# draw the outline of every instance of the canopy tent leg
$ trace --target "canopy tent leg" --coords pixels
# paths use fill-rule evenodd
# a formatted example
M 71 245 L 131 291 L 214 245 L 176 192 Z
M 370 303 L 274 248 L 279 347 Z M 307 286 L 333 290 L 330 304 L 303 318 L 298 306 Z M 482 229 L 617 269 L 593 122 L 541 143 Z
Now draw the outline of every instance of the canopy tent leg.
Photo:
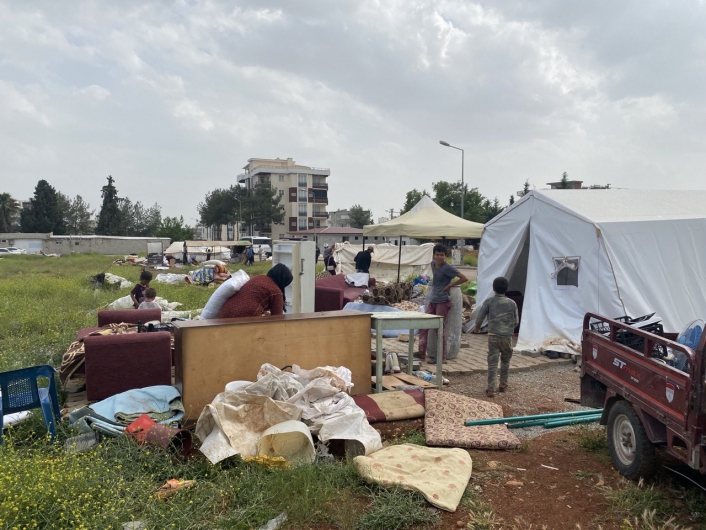
M 398 242 L 399 249 L 398 256 L 398 270 L 397 283 L 401 282 L 400 281 L 400 274 L 401 262 L 402 242 L 402 237 L 400 234 Z

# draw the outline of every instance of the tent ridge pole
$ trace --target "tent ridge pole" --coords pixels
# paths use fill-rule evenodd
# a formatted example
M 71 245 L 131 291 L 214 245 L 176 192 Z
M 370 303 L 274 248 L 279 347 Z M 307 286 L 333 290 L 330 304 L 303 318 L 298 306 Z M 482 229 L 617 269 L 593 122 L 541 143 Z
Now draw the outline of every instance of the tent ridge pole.
M 398 244 L 399 242 L 398 261 L 398 270 L 397 283 L 400 283 L 400 277 L 401 259 L 402 239 L 402 234 L 401 236 L 400 234 Z

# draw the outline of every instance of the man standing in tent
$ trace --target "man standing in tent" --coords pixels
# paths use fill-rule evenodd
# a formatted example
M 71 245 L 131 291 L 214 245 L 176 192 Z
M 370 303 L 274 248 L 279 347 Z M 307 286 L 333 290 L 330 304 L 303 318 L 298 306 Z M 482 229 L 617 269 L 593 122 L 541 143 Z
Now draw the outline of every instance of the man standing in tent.
M 494 296 L 486 299 L 477 314 L 474 333 L 478 333 L 486 317 L 488 318 L 488 384 L 486 395 L 492 398 L 498 390 L 503 393 L 507 388 L 510 360 L 512 356 L 512 337 L 515 328 L 519 322 L 517 304 L 505 296 L 510 282 L 504 277 L 496 277 L 493 282 Z M 499 387 L 497 381 L 498 361 L 500 361 L 500 382 Z
M 436 244 L 433 249 L 434 260 L 431 264 L 433 277 L 431 287 L 431 295 L 427 295 L 426 313 L 444 317 L 444 326 L 446 326 L 448 314 L 452 307 L 452 302 L 449 292 L 451 288 L 468 281 L 467 277 L 452 266 L 446 263 L 447 249 L 444 245 Z M 422 329 L 419 333 L 419 356 L 421 360 L 425 360 L 428 340 L 428 329 Z M 443 347 L 442 362 L 446 362 L 446 340 L 443 340 Z M 428 358 L 428 364 L 436 364 L 436 359 Z M 451 282 L 455 277 L 459 277 L 457 281 Z

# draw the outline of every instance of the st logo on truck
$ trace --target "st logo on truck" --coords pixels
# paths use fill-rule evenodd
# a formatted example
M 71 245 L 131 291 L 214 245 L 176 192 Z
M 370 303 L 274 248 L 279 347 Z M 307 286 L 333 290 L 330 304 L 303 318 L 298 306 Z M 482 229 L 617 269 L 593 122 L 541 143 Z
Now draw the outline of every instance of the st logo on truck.
M 634 382 L 639 383 L 639 376 L 640 374 L 636 371 L 628 367 L 626 363 L 616 357 L 613 362 L 613 365 L 618 367 L 621 370 L 626 372 Z

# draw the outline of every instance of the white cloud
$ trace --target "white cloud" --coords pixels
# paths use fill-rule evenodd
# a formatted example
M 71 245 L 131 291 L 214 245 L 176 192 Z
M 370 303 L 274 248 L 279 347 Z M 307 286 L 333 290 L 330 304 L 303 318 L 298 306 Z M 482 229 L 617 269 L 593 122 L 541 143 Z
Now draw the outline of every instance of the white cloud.
M 98 102 L 100 102 L 104 100 L 110 95 L 110 91 L 107 89 L 98 85 L 91 85 L 81 89 L 77 89 L 73 92 L 78 95 L 84 95 Z

